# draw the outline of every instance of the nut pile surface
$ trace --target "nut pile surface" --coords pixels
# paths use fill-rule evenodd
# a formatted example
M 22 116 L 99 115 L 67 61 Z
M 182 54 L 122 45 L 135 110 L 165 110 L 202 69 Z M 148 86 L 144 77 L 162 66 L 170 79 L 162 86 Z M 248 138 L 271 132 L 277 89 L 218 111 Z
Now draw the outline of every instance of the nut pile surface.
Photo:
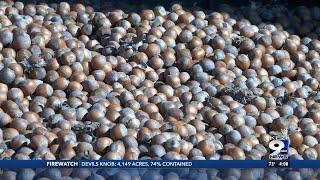
M 160 180 L 178 180 L 182 179 L 193 180 L 223 180 L 221 179 L 230 180 L 247 180 L 249 179 L 258 180 L 262 179 L 267 180 L 281 179 L 279 180 L 300 180 L 305 179 L 316 180 L 320 178 L 319 169 L 313 169 L 305 168 L 292 170 L 280 168 L 271 168 L 261 169 L 257 168 L 251 169 L 238 169 L 234 168 L 228 169 L 184 169 L 153 169 L 112 169 L 108 168 L 100 169 L 90 169 L 78 168 L 74 169 L 70 168 L 50 168 L 46 169 L 29 169 L 11 170 L 5 169 L 0 176 L 1 179 L 6 180 L 18 179 L 35 180 L 49 180 L 53 179 L 70 180 L 102 180 L 106 179 L 137 180 L 147 180 L 151 179 Z
M 221 6 L 221 11 L 188 10 L 177 4 L 172 5 L 169 9 L 159 6 L 139 12 L 128 12 L 118 9 L 103 13 L 81 4 L 24 4 L 20 2 L 0 1 L 0 159 L 43 159 L 48 160 L 61 159 L 65 160 L 76 159 L 106 159 L 110 160 L 161 159 L 226 160 L 263 159 L 268 156 L 268 145 L 272 135 L 276 135 L 284 129 L 288 130 L 291 143 L 289 151 L 290 159 L 320 159 L 320 133 L 319 129 L 320 117 L 320 95 L 319 91 L 320 71 L 320 10 L 317 6 L 312 8 L 300 7 L 290 10 L 282 7 L 254 6 L 237 8 L 226 5 Z

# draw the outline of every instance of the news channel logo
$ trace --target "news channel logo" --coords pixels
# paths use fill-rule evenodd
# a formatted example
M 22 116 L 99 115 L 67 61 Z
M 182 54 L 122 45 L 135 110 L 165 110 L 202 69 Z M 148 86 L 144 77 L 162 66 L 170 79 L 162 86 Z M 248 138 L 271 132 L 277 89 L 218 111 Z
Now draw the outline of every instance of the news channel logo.
M 270 151 L 269 158 L 271 160 L 287 160 L 288 158 L 289 140 L 288 136 L 282 137 L 273 136 L 271 141 L 269 143 L 269 147 Z

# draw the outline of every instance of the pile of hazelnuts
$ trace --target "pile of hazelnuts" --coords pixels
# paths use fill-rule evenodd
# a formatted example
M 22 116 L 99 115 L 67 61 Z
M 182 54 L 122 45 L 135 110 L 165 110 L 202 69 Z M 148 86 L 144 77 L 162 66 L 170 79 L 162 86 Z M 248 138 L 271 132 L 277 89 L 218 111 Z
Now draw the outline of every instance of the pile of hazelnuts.
M 137 13 L 116 9 L 105 12 L 96 12 L 92 7 L 81 4 L 55 3 L 26 4 L 10 1 L 0 1 L 0 159 L 28 160 L 32 159 L 55 160 L 103 159 L 108 160 L 149 160 L 257 160 L 269 158 L 269 143 L 273 137 L 286 132 L 290 140 L 289 159 L 304 159 L 313 160 L 320 159 L 320 93 L 319 89 L 320 73 L 320 7 L 290 9 L 276 6 L 269 7 L 264 6 L 233 7 L 221 4 L 220 11 L 206 10 L 197 8 L 185 9 L 179 4 L 172 5 L 169 9 L 159 6 L 149 9 L 144 9 Z
M 181 180 L 179 179 L 197 180 L 201 179 L 204 180 L 223 180 L 221 179 L 230 180 L 246 180 L 250 179 L 257 180 L 261 179 L 270 180 L 279 179 L 284 180 L 319 179 L 319 169 L 314 169 L 304 168 L 292 170 L 280 168 L 271 168 L 263 169 L 259 168 L 249 169 L 238 169 L 234 168 L 228 169 L 193 169 L 195 168 L 187 169 L 154 169 L 112 169 L 108 168 L 100 169 L 89 169 L 79 168 L 75 169 L 69 168 L 49 168 L 47 169 L 34 169 L 4 170 L 0 177 L 1 179 L 6 180 L 18 179 L 31 180 L 35 179 L 40 180 L 62 179 L 63 180 L 102 180 L 106 179 L 125 180 L 147 180 L 151 179 L 160 180 Z

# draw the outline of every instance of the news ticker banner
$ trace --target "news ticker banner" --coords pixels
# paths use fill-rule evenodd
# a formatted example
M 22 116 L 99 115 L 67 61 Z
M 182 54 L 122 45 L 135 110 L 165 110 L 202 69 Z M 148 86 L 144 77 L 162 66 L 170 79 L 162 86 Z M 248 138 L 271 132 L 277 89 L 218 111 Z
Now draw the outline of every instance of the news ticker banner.
M 281 161 L 255 160 L 168 160 L 135 160 L 131 161 L 121 160 L 112 161 L 106 160 L 90 161 L 86 160 L 74 161 L 67 161 L 57 160 L 53 161 L 37 160 L 0 160 L 0 168 L 66 168 L 146 168 L 144 169 L 153 168 L 215 168 L 219 169 L 228 168 L 270 168 L 274 167 L 291 168 L 320 168 L 320 161 L 314 160 L 303 160 Z

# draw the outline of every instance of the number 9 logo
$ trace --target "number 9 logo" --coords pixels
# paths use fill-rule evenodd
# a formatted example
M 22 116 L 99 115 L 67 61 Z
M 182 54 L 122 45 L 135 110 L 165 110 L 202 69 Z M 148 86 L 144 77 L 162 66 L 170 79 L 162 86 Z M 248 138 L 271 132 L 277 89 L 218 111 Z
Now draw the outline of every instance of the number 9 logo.
M 275 151 L 269 155 L 275 155 L 280 154 L 281 150 L 283 149 L 285 145 L 284 144 L 281 140 L 274 140 L 269 143 L 269 147 L 272 151 L 273 150 Z

